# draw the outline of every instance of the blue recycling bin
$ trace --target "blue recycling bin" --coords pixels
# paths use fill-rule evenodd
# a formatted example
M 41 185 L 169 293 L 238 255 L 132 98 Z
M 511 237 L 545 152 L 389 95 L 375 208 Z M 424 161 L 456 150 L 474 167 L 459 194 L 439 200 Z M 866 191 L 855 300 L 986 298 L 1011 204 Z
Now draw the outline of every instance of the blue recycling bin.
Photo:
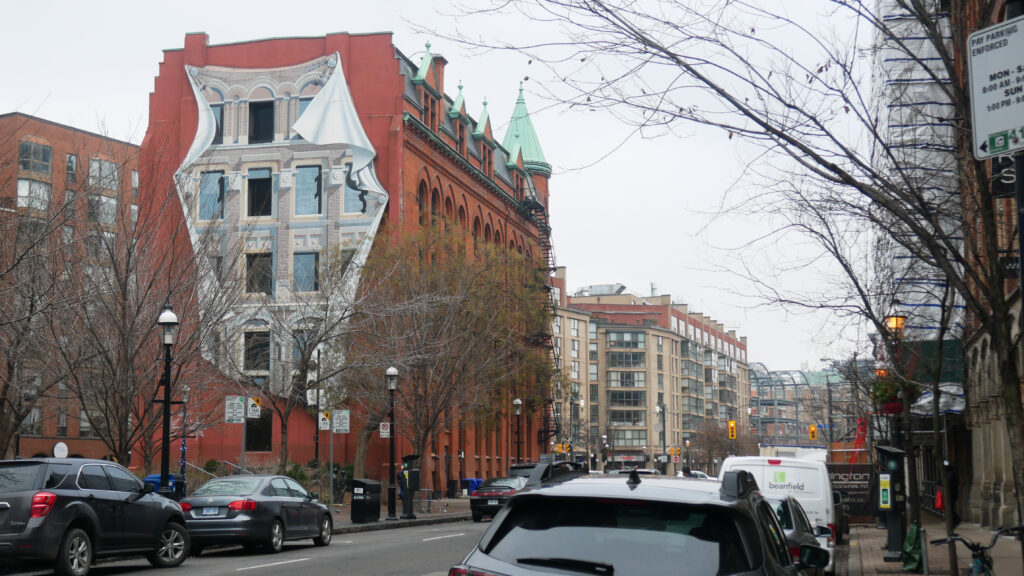
M 148 475 L 143 479 L 144 483 L 149 483 L 153 484 L 156 490 L 159 491 L 161 479 L 161 475 L 158 473 Z M 168 475 L 168 486 L 171 493 L 174 493 L 175 485 L 175 475 L 172 473 Z

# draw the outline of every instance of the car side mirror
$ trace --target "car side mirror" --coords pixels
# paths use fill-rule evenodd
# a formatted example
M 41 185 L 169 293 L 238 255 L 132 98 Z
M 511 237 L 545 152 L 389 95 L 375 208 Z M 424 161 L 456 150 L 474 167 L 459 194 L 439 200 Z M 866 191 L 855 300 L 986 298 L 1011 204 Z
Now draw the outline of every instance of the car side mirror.
M 815 568 L 823 568 L 828 565 L 830 557 L 830 553 L 826 550 L 816 546 L 807 545 L 803 545 L 800 549 L 799 561 L 801 566 Z
M 832 532 L 830 528 L 826 526 L 817 526 L 816 529 L 816 535 L 826 537 L 832 536 Z
M 312 500 L 318 500 L 319 498 L 319 493 L 313 492 L 309 492 L 311 493 L 307 493 L 307 499 Z
M 833 499 L 835 504 L 839 504 L 841 503 L 843 499 L 843 495 L 842 493 L 838 491 L 834 491 L 833 494 Z
M 155 485 L 146 481 L 143 486 L 139 493 L 140 495 L 144 495 L 149 494 L 155 492 Z

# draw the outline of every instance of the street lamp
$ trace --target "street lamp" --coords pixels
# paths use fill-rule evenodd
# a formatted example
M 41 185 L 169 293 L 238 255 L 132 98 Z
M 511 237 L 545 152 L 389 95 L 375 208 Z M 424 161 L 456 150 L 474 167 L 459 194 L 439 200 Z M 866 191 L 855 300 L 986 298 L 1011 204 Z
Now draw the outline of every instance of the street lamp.
M 664 455 L 666 451 L 666 408 L 664 403 L 658 402 L 656 405 L 656 411 L 660 418 L 661 424 L 660 434 L 662 453 Z M 667 473 L 667 459 L 665 463 L 665 468 L 661 473 Z
M 176 329 L 179 323 L 177 317 L 172 310 L 171 306 L 167 303 L 158 317 L 157 323 L 162 329 L 162 341 L 165 350 L 164 367 L 162 383 L 164 388 L 163 411 L 163 430 L 161 464 L 161 472 L 159 492 L 168 498 L 172 495 L 169 486 L 169 472 L 171 391 L 170 390 L 171 379 L 170 375 L 171 365 L 171 348 L 174 343 Z
M 183 498 L 187 492 L 186 472 L 187 460 L 187 437 L 188 429 L 187 410 L 189 398 L 190 387 L 186 384 L 182 390 L 182 434 L 180 442 L 180 477 L 179 479 L 180 485 L 179 493 Z
M 602 449 L 602 461 L 602 470 L 607 469 L 607 463 L 610 457 L 609 447 L 607 442 L 608 438 L 606 433 L 601 435 Z
M 385 371 L 385 380 L 389 393 L 389 471 L 388 494 L 388 512 L 386 520 L 397 520 L 396 509 L 396 494 L 395 451 L 395 391 L 397 386 L 398 370 L 392 366 Z
M 518 464 L 521 460 L 520 428 L 520 419 L 522 400 L 518 397 L 513 400 L 515 419 L 515 432 L 516 454 L 516 461 Z

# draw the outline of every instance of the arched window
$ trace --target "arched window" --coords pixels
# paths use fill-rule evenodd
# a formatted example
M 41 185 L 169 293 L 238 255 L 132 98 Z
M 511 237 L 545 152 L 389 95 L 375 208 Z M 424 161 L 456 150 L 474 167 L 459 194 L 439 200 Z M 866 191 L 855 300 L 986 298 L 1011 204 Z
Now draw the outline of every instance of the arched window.
M 427 208 L 426 204 L 427 200 L 427 187 L 425 182 L 421 182 L 419 186 L 417 197 L 417 203 L 419 212 L 418 217 L 420 226 L 425 226 L 427 221 Z

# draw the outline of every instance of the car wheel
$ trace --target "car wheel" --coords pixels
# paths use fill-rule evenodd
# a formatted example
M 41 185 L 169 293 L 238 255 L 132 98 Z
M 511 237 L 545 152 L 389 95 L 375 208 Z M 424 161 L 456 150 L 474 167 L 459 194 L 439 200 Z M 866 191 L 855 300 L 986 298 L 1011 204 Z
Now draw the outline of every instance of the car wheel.
M 313 538 L 313 541 L 316 546 L 328 546 L 331 540 L 333 533 L 333 525 L 330 516 L 325 514 L 320 521 L 319 535 Z
M 72 528 L 63 536 L 54 567 L 55 575 L 60 576 L 85 576 L 89 571 L 93 556 L 92 543 L 90 537 L 84 530 L 77 528 Z
M 472 520 L 475 522 L 481 522 L 482 520 L 482 515 L 481 513 L 473 512 L 472 515 Z
M 272 523 L 264 545 L 266 552 L 275 554 L 281 551 L 283 547 L 284 537 L 284 528 L 282 522 L 276 518 Z
M 175 567 L 183 563 L 189 554 L 190 538 L 184 527 L 175 522 L 168 522 L 160 534 L 159 545 L 157 549 L 146 554 L 147 559 L 154 567 L 165 568 Z

